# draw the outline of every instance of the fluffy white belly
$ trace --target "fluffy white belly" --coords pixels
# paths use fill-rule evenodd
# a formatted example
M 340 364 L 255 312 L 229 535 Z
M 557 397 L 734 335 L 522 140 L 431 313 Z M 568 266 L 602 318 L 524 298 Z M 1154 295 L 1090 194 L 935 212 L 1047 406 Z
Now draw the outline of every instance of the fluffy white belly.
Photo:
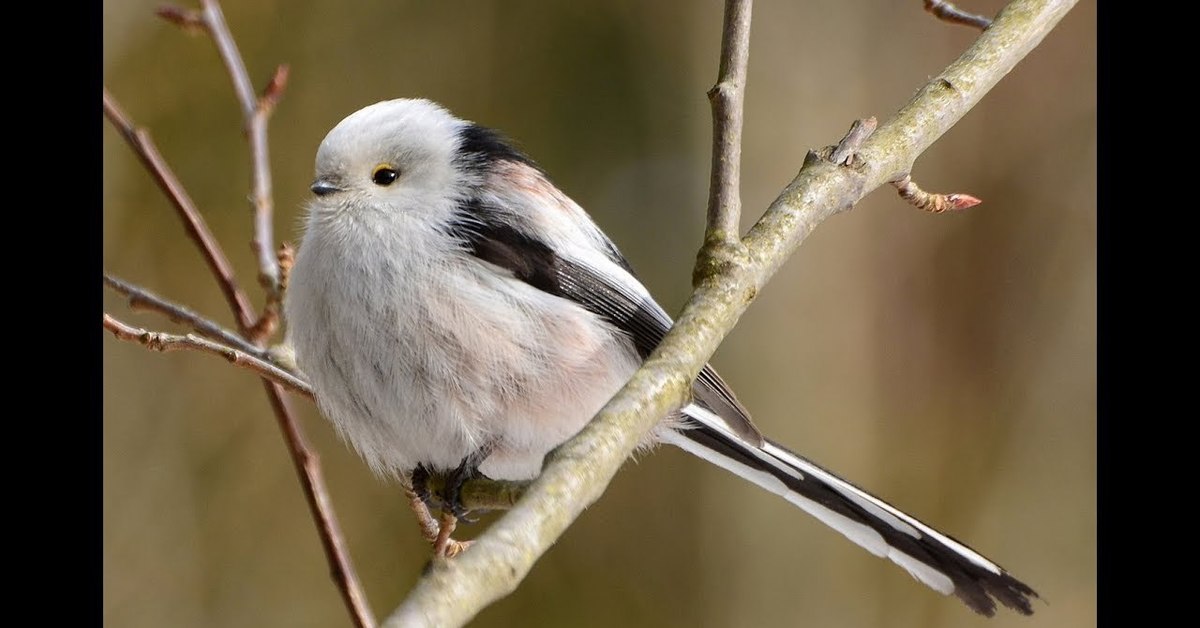
M 630 343 L 576 304 L 541 291 L 465 254 L 426 260 L 411 254 L 402 257 L 423 266 L 402 268 L 393 261 L 356 260 L 353 251 L 319 257 L 338 266 L 322 268 L 302 249 L 296 263 L 305 283 L 290 286 L 287 307 L 289 334 L 300 367 L 313 383 L 320 409 L 377 473 L 390 475 L 411 470 L 418 462 L 434 470 L 450 470 L 483 446 L 493 447 L 479 470 L 495 479 L 527 479 L 538 475 L 545 453 L 577 432 L 628 379 L 640 362 Z M 423 279 L 432 275 L 442 279 L 437 284 Z

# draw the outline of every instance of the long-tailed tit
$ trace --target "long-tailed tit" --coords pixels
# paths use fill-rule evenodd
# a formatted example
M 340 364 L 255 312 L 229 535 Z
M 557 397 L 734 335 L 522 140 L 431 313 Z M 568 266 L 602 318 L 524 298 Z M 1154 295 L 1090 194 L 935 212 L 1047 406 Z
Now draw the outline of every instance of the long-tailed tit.
M 310 379 L 320 408 L 377 474 L 396 475 L 414 470 L 479 472 L 493 479 L 526 480 L 539 474 L 545 454 L 579 431 L 622 386 L 665 335 L 673 321 L 643 287 L 619 251 L 582 208 L 560 191 L 539 167 L 494 131 L 458 118 L 429 100 L 401 99 L 374 104 L 347 117 L 328 133 L 318 150 L 306 231 L 292 271 L 286 304 L 288 333 L 299 366 Z M 671 443 L 781 496 L 875 554 L 887 557 L 934 590 L 957 596 L 976 612 L 992 616 L 998 601 L 1024 614 L 1031 613 L 1033 590 L 978 553 L 763 436 L 731 390 L 708 365 L 693 385 L 693 402 L 659 423 L 642 444 Z

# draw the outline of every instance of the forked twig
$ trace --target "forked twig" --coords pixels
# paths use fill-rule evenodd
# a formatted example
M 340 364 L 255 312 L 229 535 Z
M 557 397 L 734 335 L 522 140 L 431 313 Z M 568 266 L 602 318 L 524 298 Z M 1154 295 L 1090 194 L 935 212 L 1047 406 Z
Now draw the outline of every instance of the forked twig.
M 106 117 L 121 134 L 175 208 L 189 236 L 200 250 L 227 301 L 237 318 L 240 331 L 245 332 L 254 324 L 251 305 L 237 284 L 231 265 L 188 193 L 157 149 L 147 130 L 137 127 L 121 108 L 106 87 L 103 92 L 103 104 Z
M 305 381 L 278 366 L 250 353 L 191 334 L 179 335 L 162 332 L 149 331 L 126 324 L 105 313 L 103 317 L 103 326 L 119 339 L 138 343 L 150 350 L 164 352 L 187 349 L 208 353 L 222 357 L 231 363 L 255 372 L 264 378 L 311 399 L 313 395 L 311 388 Z

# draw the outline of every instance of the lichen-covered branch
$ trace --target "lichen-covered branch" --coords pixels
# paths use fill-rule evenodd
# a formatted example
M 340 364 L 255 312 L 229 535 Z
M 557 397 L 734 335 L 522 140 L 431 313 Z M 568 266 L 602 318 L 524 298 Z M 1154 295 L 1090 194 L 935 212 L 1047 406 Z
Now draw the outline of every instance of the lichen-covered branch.
M 535 562 L 587 506 L 595 501 L 647 431 L 687 398 L 692 380 L 767 281 L 820 223 L 834 214 L 847 210 L 869 192 L 911 170 L 914 160 L 956 122 L 1046 36 L 1077 0 L 1016 0 L 1003 10 L 992 25 L 961 57 L 917 92 L 916 96 L 862 144 L 853 168 L 834 164 L 810 151 L 801 170 L 742 241 L 745 246 L 730 252 L 727 262 L 699 275 L 695 291 L 671 331 L 628 383 L 578 435 L 551 453 L 539 478 L 532 483 L 515 507 L 476 539 L 471 549 L 451 561 L 437 560 L 399 608 L 385 621 L 385 626 L 456 626 L 464 624 L 484 607 L 514 590 Z

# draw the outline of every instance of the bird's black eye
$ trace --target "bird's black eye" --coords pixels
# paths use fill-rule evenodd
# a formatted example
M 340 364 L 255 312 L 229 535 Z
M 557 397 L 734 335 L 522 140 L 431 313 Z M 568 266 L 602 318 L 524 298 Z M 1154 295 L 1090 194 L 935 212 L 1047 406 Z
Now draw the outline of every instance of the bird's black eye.
M 381 186 L 387 186 L 391 184 L 397 179 L 399 175 L 398 171 L 388 164 L 379 164 L 374 170 L 372 176 L 373 182 Z

